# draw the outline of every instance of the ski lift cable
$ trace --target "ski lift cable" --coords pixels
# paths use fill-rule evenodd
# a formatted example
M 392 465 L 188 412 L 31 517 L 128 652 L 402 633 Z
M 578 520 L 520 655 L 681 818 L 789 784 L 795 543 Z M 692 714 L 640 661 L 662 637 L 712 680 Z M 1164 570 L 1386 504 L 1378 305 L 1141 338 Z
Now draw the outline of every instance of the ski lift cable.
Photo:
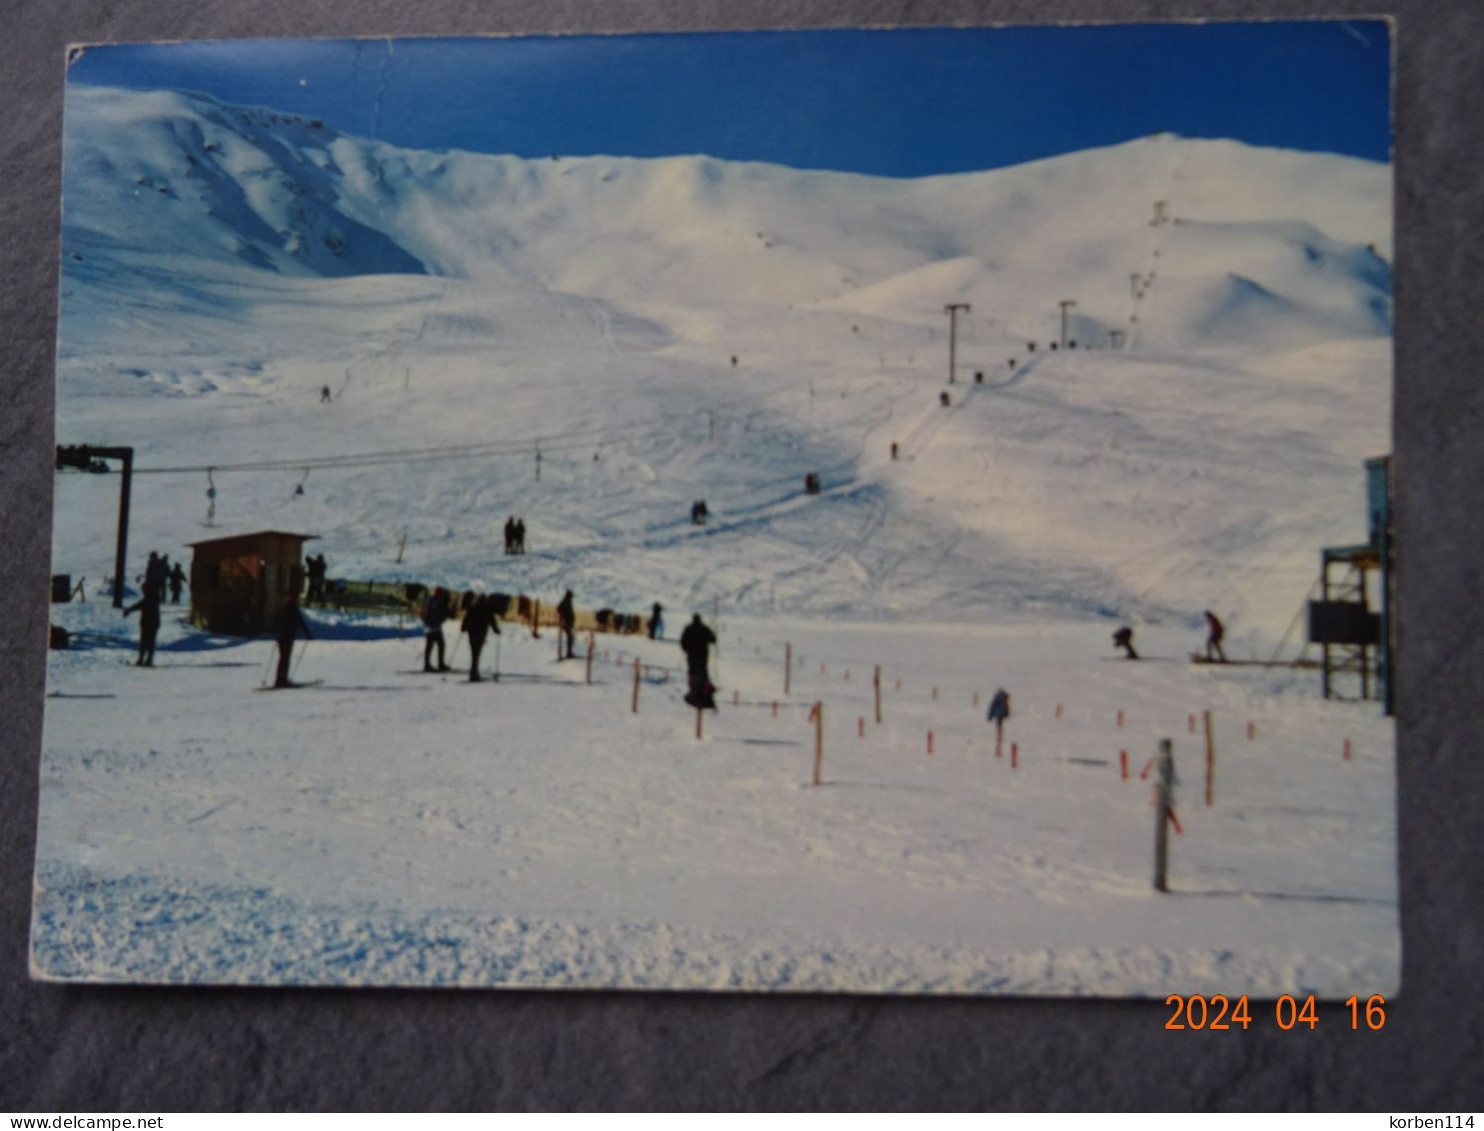
M 265 471 L 291 469 L 355 468 L 402 463 L 527 453 L 535 443 L 548 451 L 561 451 L 591 446 L 595 438 L 602 438 L 612 434 L 612 429 L 586 429 L 531 438 L 488 441 L 472 444 L 410 449 L 392 452 L 347 454 L 336 456 L 250 461 L 232 464 L 151 467 L 134 469 L 135 474 L 191 474 L 237 471 Z

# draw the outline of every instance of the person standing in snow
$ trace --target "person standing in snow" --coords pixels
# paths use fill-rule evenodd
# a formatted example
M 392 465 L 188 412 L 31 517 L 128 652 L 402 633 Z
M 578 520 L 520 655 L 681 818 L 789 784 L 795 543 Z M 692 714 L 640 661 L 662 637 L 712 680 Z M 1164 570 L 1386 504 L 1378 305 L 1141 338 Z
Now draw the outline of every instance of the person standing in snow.
M 648 624 L 648 637 L 653 640 L 663 639 L 663 628 L 664 624 L 662 615 L 663 611 L 662 606 L 659 602 L 655 602 L 652 607 L 652 614 Z
M 987 719 L 995 724 L 995 757 L 1001 756 L 1001 748 L 1003 733 L 1003 726 L 1010 716 L 1010 695 L 1001 687 L 995 693 L 988 708 Z
M 465 612 L 460 629 L 469 636 L 471 660 L 469 682 L 479 682 L 482 678 L 479 673 L 479 658 L 489 633 L 501 634 L 494 610 L 494 602 L 488 595 L 476 596 Z
M 575 658 L 575 613 L 572 590 L 567 589 L 557 609 L 559 628 L 559 655 L 563 658 L 570 659 Z M 565 637 L 565 648 L 561 643 Z
M 293 644 L 298 633 L 302 632 L 307 640 L 313 637 L 300 609 L 296 592 L 287 592 L 274 618 L 274 633 L 279 655 L 274 687 L 281 688 L 292 686 L 290 679 L 290 662 Z
M 138 611 L 141 617 L 140 639 L 136 666 L 153 666 L 153 662 L 157 636 L 161 621 L 162 586 L 146 581 L 141 599 L 123 610 L 123 615 L 127 616 L 133 612 Z
M 1226 658 L 1221 645 L 1224 635 L 1224 625 L 1210 609 L 1204 611 L 1204 615 L 1208 628 L 1208 637 L 1206 643 L 1206 660 L 1214 662 L 1226 662 Z
M 179 562 L 176 562 L 169 575 L 169 581 L 172 604 L 180 604 L 181 592 L 186 579 L 185 574 Z
M 1122 626 L 1113 635 L 1113 642 L 1115 647 L 1124 649 L 1127 659 L 1137 660 L 1139 657 L 1132 645 L 1133 629 L 1128 626 Z
M 679 644 L 687 659 L 687 679 L 688 689 L 684 702 L 699 709 L 717 709 L 714 697 L 715 689 L 710 680 L 708 671 L 709 649 L 717 642 L 714 632 L 703 623 L 699 614 L 694 614 L 692 621 L 682 633 Z
M 504 526 L 504 540 L 505 552 L 506 556 L 514 554 L 515 550 L 515 520 L 513 516 L 509 516 Z
M 163 591 L 168 579 L 169 570 L 167 565 L 157 552 L 151 551 L 149 556 L 145 572 L 142 581 L 143 586 L 146 591 L 152 587 L 157 590 L 158 596 L 163 597 Z
M 434 590 L 424 610 L 423 619 L 426 630 L 424 665 L 424 672 L 446 672 L 450 670 L 445 660 L 445 650 L 446 644 L 443 629 L 443 625 L 449 617 L 451 611 L 449 593 L 439 585 Z M 432 656 L 436 647 L 438 658 L 437 668 L 432 667 Z

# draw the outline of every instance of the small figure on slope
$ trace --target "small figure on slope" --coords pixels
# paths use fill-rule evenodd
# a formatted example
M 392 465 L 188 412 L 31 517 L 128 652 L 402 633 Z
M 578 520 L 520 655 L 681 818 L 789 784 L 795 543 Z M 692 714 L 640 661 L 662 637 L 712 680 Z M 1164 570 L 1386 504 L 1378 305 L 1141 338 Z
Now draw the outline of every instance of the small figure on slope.
M 1113 642 L 1115 647 L 1123 649 L 1127 658 L 1136 661 L 1139 657 L 1132 644 L 1134 630 L 1128 626 L 1121 626 L 1113 635 Z
M 686 704 L 699 709 L 717 709 L 714 697 L 715 689 L 710 680 L 708 670 L 709 650 L 717 641 L 712 630 L 703 623 L 699 614 L 694 614 L 692 622 L 683 631 L 679 642 L 687 660 L 687 681 L 688 689 L 685 699 Z
M 424 665 L 424 672 L 446 672 L 450 670 L 445 659 L 445 641 L 443 626 L 451 614 L 449 592 L 439 585 L 434 590 L 425 607 L 423 617 L 426 630 Z M 436 669 L 432 664 L 432 656 L 436 647 L 438 662 Z
M 170 572 L 169 577 L 169 582 L 172 604 L 180 604 L 181 592 L 186 579 L 185 574 L 180 563 L 176 562 Z
M 1206 660 L 1214 662 L 1227 662 L 1221 643 L 1224 636 L 1224 628 L 1222 623 L 1212 611 L 1208 609 L 1203 613 L 1208 627 L 1208 637 L 1206 643 Z
M 466 611 L 461 624 L 461 631 L 469 636 L 471 660 L 469 682 L 479 682 L 482 678 L 479 673 L 479 659 L 489 632 L 499 635 L 500 629 L 495 613 L 493 599 L 485 594 L 475 598 Z
M 1004 723 L 1010 716 L 1010 695 L 1002 688 L 997 690 L 990 703 L 987 714 L 987 720 L 995 724 L 995 756 L 1000 758 Z
M 157 636 L 161 621 L 161 612 L 162 588 L 160 584 L 145 581 L 142 598 L 122 611 L 125 617 L 138 610 L 141 616 L 140 637 L 136 666 L 153 666 L 153 662 Z
M 307 641 L 312 635 L 299 607 L 297 594 L 289 592 L 284 597 L 274 619 L 274 634 L 279 654 L 274 688 L 284 688 L 292 686 L 290 678 L 290 662 L 293 644 L 297 634 L 302 631 Z
M 572 590 L 567 589 L 557 608 L 559 627 L 559 658 L 568 659 L 575 658 L 574 645 L 575 613 Z
M 651 617 L 648 623 L 648 637 L 653 640 L 663 639 L 663 608 L 659 602 L 655 602 L 652 607 Z

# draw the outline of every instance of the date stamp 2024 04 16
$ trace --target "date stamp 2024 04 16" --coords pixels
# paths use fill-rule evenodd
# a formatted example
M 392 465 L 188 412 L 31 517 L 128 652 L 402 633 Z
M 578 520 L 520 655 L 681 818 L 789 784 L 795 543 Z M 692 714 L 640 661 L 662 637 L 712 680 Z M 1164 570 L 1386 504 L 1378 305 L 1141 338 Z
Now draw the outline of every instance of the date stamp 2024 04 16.
M 1213 1030 L 1248 1029 L 1253 1021 L 1248 995 L 1242 995 L 1233 1000 L 1222 994 L 1208 996 L 1171 994 L 1164 1001 L 1175 1010 L 1163 1026 L 1169 1030 Z M 1291 995 L 1284 994 L 1275 1001 L 1273 1018 L 1278 1027 L 1287 1031 L 1303 1025 L 1312 1030 L 1318 1027 L 1319 1015 L 1315 996 L 1310 994 L 1300 1002 Z M 1351 1029 L 1381 1030 L 1385 1024 L 1384 997 L 1373 993 L 1362 1005 L 1359 995 L 1352 995 L 1343 1003 L 1349 1014 Z

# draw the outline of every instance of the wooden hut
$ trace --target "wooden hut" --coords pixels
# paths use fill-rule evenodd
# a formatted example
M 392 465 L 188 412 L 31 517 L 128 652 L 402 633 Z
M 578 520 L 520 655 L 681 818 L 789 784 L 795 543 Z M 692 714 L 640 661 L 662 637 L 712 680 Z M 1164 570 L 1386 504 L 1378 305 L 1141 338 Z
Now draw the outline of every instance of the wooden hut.
M 199 541 L 188 545 L 194 551 L 190 571 L 191 623 L 212 632 L 245 636 L 271 631 L 274 614 L 286 593 L 302 594 L 305 576 L 303 544 L 317 536 L 271 531 Z

